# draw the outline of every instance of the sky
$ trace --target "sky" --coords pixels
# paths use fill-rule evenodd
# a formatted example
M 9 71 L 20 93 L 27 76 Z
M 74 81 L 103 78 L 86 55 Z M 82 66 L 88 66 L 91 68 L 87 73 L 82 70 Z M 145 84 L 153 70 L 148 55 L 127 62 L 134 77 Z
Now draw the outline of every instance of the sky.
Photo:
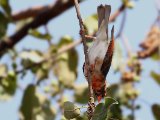
M 154 0 L 137 0 L 134 10 L 127 10 L 127 17 L 124 32 L 125 36 L 130 40 L 131 46 L 134 51 L 138 51 L 138 44 L 144 39 L 152 24 L 156 17 L 157 13 Z M 153 117 L 151 113 L 150 106 L 154 103 L 159 103 L 160 99 L 160 87 L 150 78 L 149 74 L 151 70 L 160 71 L 160 67 L 159 69 L 158 64 L 149 59 L 147 59 L 142 61 L 144 69 L 143 68 L 142 79 L 138 85 L 136 86 L 140 91 L 143 94 L 138 98 L 137 103 L 141 104 L 141 109 L 136 112 L 137 120 L 153 120 Z M 75 40 L 79 40 L 79 27 L 77 18 L 74 7 L 66 12 L 55 19 L 51 20 L 48 25 L 49 30 L 53 37 L 53 43 L 57 42 L 60 37 L 64 35 L 71 35 Z M 21 101 L 22 95 L 23 95 L 22 91 L 18 90 L 12 99 L 7 102 L 0 101 L 0 120 L 18 120 L 18 112 Z M 121 0 L 88 0 L 81 4 L 81 12 L 83 19 L 90 15 L 96 12 L 96 7 L 101 4 L 110 4 L 112 7 L 112 14 L 120 6 Z M 18 11 L 27 8 L 31 6 L 49 4 L 54 0 L 10 0 L 11 5 L 14 11 Z M 21 42 L 16 45 L 16 49 L 21 52 L 22 48 L 40 49 L 43 51 L 45 51 L 47 47 L 47 43 L 36 43 L 39 41 L 30 36 L 26 36 Z M 83 77 L 82 68 L 84 57 L 82 49 L 82 44 L 75 48 L 78 50 L 80 61 L 79 60 L 78 73 L 79 73 L 78 77 L 78 81 L 82 81 Z M 114 75 L 112 68 L 107 78 L 109 83 L 114 83 L 119 77 L 119 75 Z M 33 75 L 29 75 L 22 81 L 19 83 L 23 83 L 25 88 L 29 83 L 31 83 L 33 79 Z M 119 16 L 115 24 L 115 31 L 118 32 L 119 24 L 123 16 Z M 10 24 L 8 34 L 14 34 L 14 26 Z M 0 62 L 3 62 L 10 59 L 6 57 L 2 60 Z M 25 80 L 25 85 L 24 83 Z

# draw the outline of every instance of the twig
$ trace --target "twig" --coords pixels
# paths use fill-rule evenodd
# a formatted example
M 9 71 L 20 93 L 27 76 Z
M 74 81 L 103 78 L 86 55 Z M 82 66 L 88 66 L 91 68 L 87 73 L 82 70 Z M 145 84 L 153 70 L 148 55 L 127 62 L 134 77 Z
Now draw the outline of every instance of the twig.
M 47 25 L 44 26 L 46 33 L 46 34 L 50 35 L 49 29 L 48 29 Z M 50 47 L 52 44 L 51 39 L 47 39 L 47 41 Z
M 116 19 L 121 13 L 122 12 L 126 9 L 124 8 L 126 8 L 124 4 L 122 4 L 118 10 L 111 16 L 109 20 L 110 22 L 114 22 Z
M 130 120 L 135 120 L 135 100 L 131 100 L 131 104 L 132 106 L 131 111 L 132 119 Z
M 132 57 L 133 51 L 131 45 L 129 43 L 128 39 L 122 34 L 121 33 L 121 37 L 124 44 L 124 46 L 126 49 L 128 56 L 128 57 Z
M 95 108 L 94 102 L 94 98 L 93 91 L 91 83 L 91 76 L 90 67 L 89 67 L 90 65 L 88 55 L 88 48 L 86 43 L 85 32 L 84 25 L 81 17 L 80 10 L 78 2 L 78 0 L 74 0 L 76 12 L 77 13 L 77 17 L 79 21 L 80 30 L 80 34 L 81 36 L 84 49 L 85 60 L 85 64 L 87 67 L 87 72 L 88 70 L 87 75 L 88 73 L 87 77 L 88 76 L 87 78 L 89 90 L 89 96 L 90 96 L 88 104 L 89 106 L 88 105 L 88 109 L 87 111 L 89 120 L 92 120 L 93 113 Z
M 124 9 L 123 16 L 120 27 L 119 31 L 115 38 L 117 38 L 121 36 L 124 29 L 124 28 L 126 21 L 126 11 Z

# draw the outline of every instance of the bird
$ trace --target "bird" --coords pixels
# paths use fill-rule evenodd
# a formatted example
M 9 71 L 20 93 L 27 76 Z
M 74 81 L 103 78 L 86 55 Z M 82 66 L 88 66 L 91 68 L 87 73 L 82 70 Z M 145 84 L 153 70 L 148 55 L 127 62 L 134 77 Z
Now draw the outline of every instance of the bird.
M 111 65 L 113 53 L 114 51 L 114 26 L 112 27 L 111 34 L 111 39 L 109 39 L 108 34 L 108 29 L 109 19 L 111 11 L 111 6 L 109 5 L 102 5 L 101 3 L 101 5 L 97 7 L 98 21 L 98 31 L 97 31 L 95 40 L 94 40 L 92 45 L 88 48 L 88 54 L 90 73 L 91 83 L 93 91 L 99 103 L 101 100 L 101 99 L 105 97 L 106 95 L 106 77 L 109 71 Z M 88 67 L 84 62 L 83 68 L 84 76 L 88 77 Z

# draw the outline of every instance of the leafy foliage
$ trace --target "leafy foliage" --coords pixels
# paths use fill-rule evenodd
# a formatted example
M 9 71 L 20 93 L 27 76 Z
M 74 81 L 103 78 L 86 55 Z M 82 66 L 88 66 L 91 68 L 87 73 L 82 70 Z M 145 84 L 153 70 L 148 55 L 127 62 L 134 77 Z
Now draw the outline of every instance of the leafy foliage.
M 95 111 L 93 116 L 93 120 L 106 120 L 108 117 L 108 112 L 110 108 L 110 106 L 111 108 L 113 104 L 118 104 L 117 101 L 112 98 L 108 98 L 110 97 L 106 98 L 105 99 L 105 103 L 101 103 L 96 106 Z
M 20 108 L 21 118 L 23 120 L 40 120 L 38 119 L 45 120 L 50 120 L 54 119 L 55 115 L 55 110 L 50 105 L 50 101 L 49 101 L 43 96 L 39 94 L 36 94 L 36 86 L 32 85 L 29 85 L 26 89 L 24 93 L 23 99 L 22 100 L 22 104 Z
M 7 28 L 8 24 L 8 20 L 4 14 L 4 13 L 0 11 L 0 38 L 4 36 L 6 33 Z
M 75 92 L 74 97 L 76 102 L 83 104 L 87 103 L 88 99 L 87 97 L 83 97 L 88 95 L 88 86 L 86 85 L 80 84 L 82 85 L 75 85 L 74 90 Z
M 82 81 L 77 81 L 78 71 L 78 64 L 80 59 L 79 54 L 76 48 L 70 48 L 75 42 L 74 38 L 68 35 L 60 36 L 52 41 L 53 36 L 48 32 L 47 24 L 42 28 L 46 32 L 41 32 L 39 28 L 35 29 L 29 29 L 29 31 L 25 31 L 29 35 L 39 40 L 40 43 L 49 43 L 46 50 L 44 51 L 37 49 L 25 49 L 20 50 L 16 47 L 6 52 L 5 58 L 0 65 L 0 100 L 7 100 L 15 95 L 17 89 L 20 89 L 24 93 L 19 110 L 21 120 L 50 120 L 59 119 L 64 120 L 68 119 L 79 120 L 88 120 L 86 110 L 88 99 L 88 85 L 83 83 Z M 107 91 L 106 89 L 107 96 L 104 100 L 104 103 L 99 103 L 94 111 L 93 120 L 109 120 L 113 119 L 124 120 L 132 120 L 137 118 L 133 113 L 141 106 L 135 102 L 141 93 L 137 89 L 137 84 L 142 80 L 141 76 L 141 72 L 145 70 L 146 66 L 140 67 L 144 64 L 140 60 L 148 57 L 155 61 L 151 62 L 159 62 L 160 58 L 159 51 L 159 38 L 160 30 L 158 24 L 154 24 L 150 30 L 145 40 L 139 46 L 143 49 L 136 54 L 132 51 L 128 52 L 121 41 L 122 37 L 116 38 L 115 43 L 114 56 L 112 62 L 113 74 L 119 75 L 118 76 L 117 82 L 110 85 L 107 77 Z M 16 28 L 15 32 L 16 32 L 26 25 L 34 20 L 34 18 L 28 18 L 13 22 L 11 12 L 12 14 L 12 8 L 9 0 L 0 0 L 0 40 L 8 40 L 8 26 L 11 22 Z M 85 27 L 87 35 L 95 35 L 98 28 L 98 19 L 96 14 L 92 14 L 84 20 Z M 160 105 L 159 104 L 153 104 L 151 109 L 156 120 L 160 120 Z M 29 76 L 33 76 L 34 79 L 24 90 L 21 79 Z M 134 8 L 135 1 L 130 0 L 121 0 L 125 8 Z M 155 80 L 157 84 L 160 84 L 160 73 L 151 70 L 150 76 Z M 127 108 L 128 114 L 123 114 Z M 87 44 L 92 44 L 91 39 Z M 55 28 L 58 32 L 62 31 Z M 70 99 L 74 102 L 69 102 Z M 10 61 L 5 61 L 6 59 Z
M 122 0 L 123 4 L 127 7 L 131 9 L 132 8 L 133 8 L 135 4 L 134 3 L 133 1 L 129 0 Z
M 61 84 L 68 88 L 72 88 L 75 80 L 76 80 L 77 76 L 77 71 L 78 59 L 78 55 L 76 50 L 74 49 L 72 49 L 67 52 L 62 54 L 58 57 L 58 61 L 57 62 L 54 66 L 54 72 L 56 76 Z M 61 48 L 70 43 L 72 43 L 73 39 L 67 36 L 66 36 L 62 38 L 61 39 L 58 45 L 58 48 Z
M 74 103 L 68 101 L 64 103 L 64 116 L 68 119 L 72 119 L 78 117 L 80 114 L 80 110 L 76 105 L 75 107 Z
M 1 0 L 0 3 L 0 5 L 8 16 L 12 15 L 11 14 L 11 6 L 10 8 L 9 0 Z
M 159 120 L 160 118 L 160 105 L 156 104 L 152 105 L 152 111 L 154 115 L 155 119 L 155 120 Z
M 48 33 L 43 34 L 41 33 L 37 30 L 31 30 L 30 29 L 29 34 L 37 38 L 46 40 L 50 41 L 52 37 L 50 37 L 52 36 Z
M 158 74 L 153 71 L 150 73 L 150 74 L 153 79 L 159 84 L 160 84 L 160 74 Z
M 94 14 L 85 19 L 84 23 L 87 29 L 89 35 L 91 35 L 97 31 L 98 27 L 98 23 L 97 22 L 98 18 L 96 14 Z
M 8 70 L 8 69 L 6 65 L 2 64 L 0 66 L 0 99 L 6 100 L 12 96 L 12 94 L 13 96 L 15 92 L 17 87 L 17 77 L 15 73 L 10 71 L 9 73 Z

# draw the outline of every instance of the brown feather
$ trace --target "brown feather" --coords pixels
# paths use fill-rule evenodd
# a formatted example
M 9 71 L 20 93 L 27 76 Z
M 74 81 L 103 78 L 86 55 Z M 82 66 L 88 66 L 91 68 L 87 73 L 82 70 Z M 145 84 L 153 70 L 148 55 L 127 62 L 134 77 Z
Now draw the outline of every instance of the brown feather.
M 98 17 L 98 28 L 99 28 L 102 22 L 105 18 L 105 10 L 103 5 L 101 3 L 100 7 L 99 5 L 97 9 Z
M 105 77 L 106 77 L 109 71 L 111 65 L 113 53 L 114 51 L 114 25 L 111 32 L 111 42 L 110 40 L 109 46 L 104 59 L 103 62 L 102 67 L 101 65 L 101 70 L 104 76 Z
M 104 5 L 106 6 L 101 5 L 100 6 L 99 5 L 97 9 L 98 17 L 98 29 L 97 36 L 98 38 L 98 33 L 101 33 L 102 35 L 102 32 L 105 32 L 107 36 L 107 40 L 108 38 L 108 24 L 111 11 L 111 6 L 109 5 Z M 103 31 L 104 30 L 106 31 Z

